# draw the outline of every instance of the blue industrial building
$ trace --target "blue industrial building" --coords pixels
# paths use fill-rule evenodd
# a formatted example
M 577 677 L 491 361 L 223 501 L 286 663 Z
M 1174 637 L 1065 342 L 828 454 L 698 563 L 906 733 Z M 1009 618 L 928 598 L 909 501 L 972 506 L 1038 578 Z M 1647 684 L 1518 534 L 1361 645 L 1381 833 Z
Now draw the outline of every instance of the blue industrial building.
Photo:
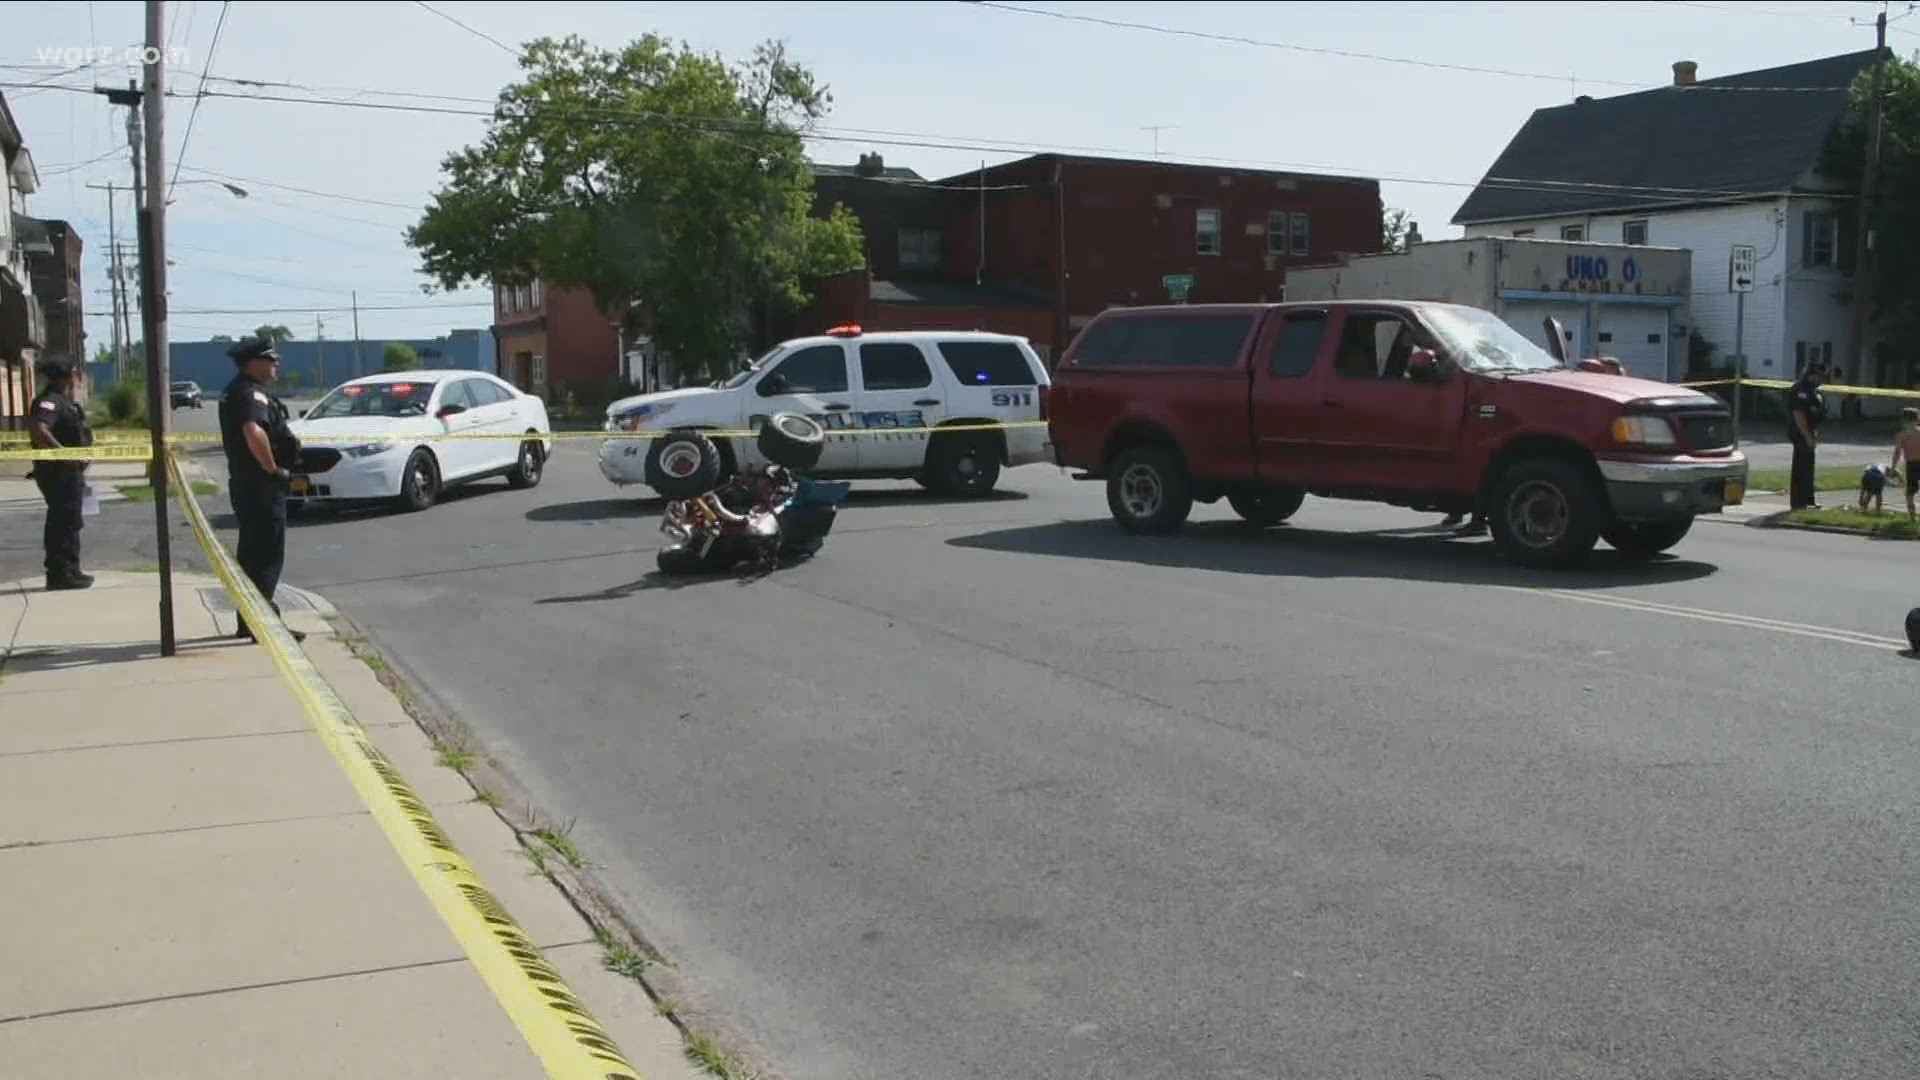
M 357 342 L 350 340 L 291 340 L 280 343 L 279 387 L 283 393 L 312 392 L 316 387 L 331 387 L 355 377 L 380 371 L 385 347 L 394 342 L 414 349 L 421 369 L 457 369 L 496 372 L 495 338 L 488 329 L 457 329 L 437 339 L 374 339 Z M 210 397 L 234 377 L 234 366 L 227 354 L 232 342 L 201 341 L 172 341 L 168 349 L 171 380 L 197 382 Z M 112 364 L 89 364 L 93 393 L 97 394 L 113 383 Z

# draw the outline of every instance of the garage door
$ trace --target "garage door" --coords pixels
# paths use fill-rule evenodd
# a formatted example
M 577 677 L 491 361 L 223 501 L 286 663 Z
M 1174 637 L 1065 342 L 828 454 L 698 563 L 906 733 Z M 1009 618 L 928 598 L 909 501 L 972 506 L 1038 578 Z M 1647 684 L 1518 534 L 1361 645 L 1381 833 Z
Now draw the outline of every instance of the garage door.
M 1629 374 L 1662 382 L 1669 380 L 1668 347 L 1668 318 L 1666 309 L 1625 306 L 1607 306 L 1598 311 L 1595 341 L 1595 352 L 1618 359 Z
M 1558 319 L 1569 336 L 1565 346 L 1568 355 L 1577 359 L 1581 355 L 1582 327 L 1585 308 L 1575 305 L 1536 303 L 1509 303 L 1505 307 L 1502 317 L 1508 324 L 1532 341 L 1551 352 L 1543 322 L 1549 315 Z

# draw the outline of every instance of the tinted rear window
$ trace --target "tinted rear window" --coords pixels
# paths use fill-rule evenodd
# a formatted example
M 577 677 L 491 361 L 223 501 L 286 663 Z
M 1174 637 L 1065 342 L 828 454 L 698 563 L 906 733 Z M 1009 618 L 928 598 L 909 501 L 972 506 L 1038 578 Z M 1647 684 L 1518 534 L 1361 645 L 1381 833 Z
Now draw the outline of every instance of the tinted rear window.
M 1037 379 L 1023 351 L 1016 344 L 1009 342 L 941 342 L 938 347 L 943 358 L 957 379 L 964 385 L 979 386 L 1035 386 Z
M 1089 327 L 1076 352 L 1074 364 L 1088 366 L 1154 366 L 1200 368 L 1230 368 L 1236 365 L 1254 321 L 1252 315 L 1220 315 L 1216 316 L 1120 317 L 1100 321 Z

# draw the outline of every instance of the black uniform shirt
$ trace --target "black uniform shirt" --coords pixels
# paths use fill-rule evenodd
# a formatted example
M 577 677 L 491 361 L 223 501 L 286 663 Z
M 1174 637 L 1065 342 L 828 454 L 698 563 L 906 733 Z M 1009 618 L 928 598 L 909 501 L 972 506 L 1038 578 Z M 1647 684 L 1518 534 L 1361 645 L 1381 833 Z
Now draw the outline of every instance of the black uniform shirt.
M 1798 426 L 1793 420 L 1793 413 L 1805 413 L 1809 431 L 1817 433 L 1825 414 L 1824 398 L 1818 389 L 1803 378 L 1794 382 L 1788 390 L 1789 412 L 1788 421 L 1790 438 L 1797 441 L 1801 438 Z
M 258 423 L 268 436 L 276 462 L 284 467 L 290 467 L 297 462 L 298 444 L 287 423 L 288 411 L 263 385 L 244 374 L 239 374 L 228 384 L 223 393 L 219 411 L 222 439 L 231 477 L 237 481 L 260 479 L 266 476 L 247 443 L 243 426 L 249 421 Z
M 53 437 L 63 447 L 85 447 L 93 445 L 93 439 L 84 408 L 66 394 L 57 393 L 49 389 L 35 398 L 30 408 L 30 421 L 45 423 Z

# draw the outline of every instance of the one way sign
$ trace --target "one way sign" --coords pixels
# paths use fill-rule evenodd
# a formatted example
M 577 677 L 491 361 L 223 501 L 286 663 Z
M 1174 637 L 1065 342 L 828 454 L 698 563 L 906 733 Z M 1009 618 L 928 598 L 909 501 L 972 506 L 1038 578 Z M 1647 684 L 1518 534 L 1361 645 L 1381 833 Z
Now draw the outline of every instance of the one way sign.
M 1731 249 L 1730 264 L 1729 289 L 1730 293 L 1750 293 L 1754 291 L 1754 282 L 1756 266 L 1756 248 L 1752 245 L 1733 245 Z

